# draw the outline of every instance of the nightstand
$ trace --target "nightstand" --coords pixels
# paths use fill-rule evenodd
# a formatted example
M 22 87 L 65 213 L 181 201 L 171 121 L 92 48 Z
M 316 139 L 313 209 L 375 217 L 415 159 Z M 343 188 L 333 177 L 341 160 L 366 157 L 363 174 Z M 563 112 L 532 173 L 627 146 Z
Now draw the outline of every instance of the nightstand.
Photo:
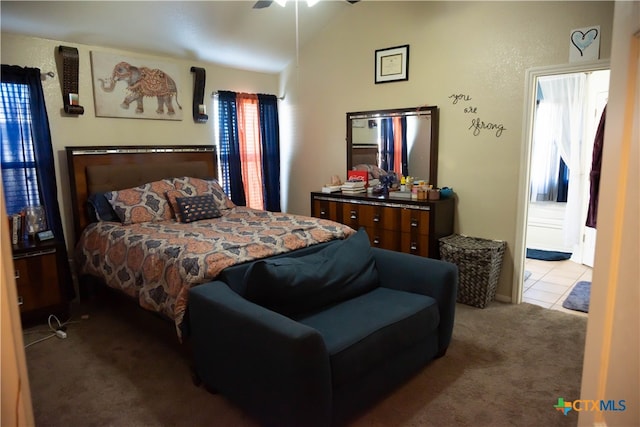
M 18 300 L 22 321 L 43 320 L 50 314 L 62 315 L 66 316 L 68 309 L 61 294 L 60 288 L 58 243 L 54 241 L 37 242 L 23 241 L 12 247 Z

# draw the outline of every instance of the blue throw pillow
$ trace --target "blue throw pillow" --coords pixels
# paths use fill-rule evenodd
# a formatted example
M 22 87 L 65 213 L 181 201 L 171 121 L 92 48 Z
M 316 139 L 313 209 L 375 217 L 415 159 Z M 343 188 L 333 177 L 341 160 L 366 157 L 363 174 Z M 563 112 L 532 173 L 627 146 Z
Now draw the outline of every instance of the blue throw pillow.
M 354 235 L 346 239 L 315 253 L 300 257 L 285 257 L 255 261 L 245 273 L 246 295 L 247 299 L 255 303 L 285 315 L 293 315 L 305 313 L 358 296 L 379 286 L 379 280 L 368 237 L 363 227 Z
M 120 222 L 120 220 L 113 208 L 103 193 L 94 193 L 89 196 L 87 201 L 89 209 L 89 217 L 91 222 L 104 221 L 113 221 Z
M 187 197 L 177 197 L 176 200 L 180 214 L 181 222 L 188 223 L 199 220 L 206 219 L 217 218 L 221 216 L 221 214 L 217 207 L 217 205 L 213 195 L 208 194 L 206 195 Z

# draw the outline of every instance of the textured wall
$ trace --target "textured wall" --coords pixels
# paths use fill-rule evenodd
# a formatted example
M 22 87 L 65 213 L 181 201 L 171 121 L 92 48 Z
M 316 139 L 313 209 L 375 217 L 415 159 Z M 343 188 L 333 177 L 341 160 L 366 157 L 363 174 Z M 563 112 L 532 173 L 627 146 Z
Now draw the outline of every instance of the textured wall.
M 572 29 L 596 25 L 601 27 L 601 59 L 609 58 L 614 2 L 374 2 L 359 2 L 329 25 L 324 33 L 303 47 L 298 67 L 292 66 L 282 77 L 283 91 L 288 94 L 283 107 L 293 114 L 295 124 L 284 154 L 290 161 L 288 209 L 293 212 L 309 213 L 309 191 L 317 189 L 333 174 L 346 175 L 345 112 L 374 109 L 408 107 L 427 104 L 440 106 L 439 185 L 453 187 L 459 198 L 456 213 L 456 230 L 462 234 L 508 241 L 508 249 L 497 294 L 510 298 L 514 262 L 512 252 L 516 237 L 516 217 L 523 125 L 525 72 L 528 68 L 567 63 L 569 59 L 569 36 Z M 409 81 L 374 85 L 374 50 L 410 44 Z M 481 129 L 472 126 L 473 120 L 500 125 L 504 131 Z M 465 96 L 454 104 L 453 94 Z
M 94 46 L 70 44 L 60 41 L 25 37 L 12 34 L 2 33 L 1 48 L 1 63 L 41 68 L 42 72 L 53 71 L 57 74 L 54 78 L 47 78 L 43 83 L 52 137 L 53 149 L 57 152 L 56 167 L 63 220 L 68 242 L 72 228 L 70 195 L 65 153 L 65 146 L 109 145 L 217 144 L 214 139 L 212 91 L 221 90 L 258 93 L 278 93 L 278 75 L 244 71 L 203 63 L 143 55 Z M 95 117 L 90 55 L 91 51 L 114 53 L 143 60 L 147 58 L 176 64 L 181 73 L 175 80 L 180 92 L 178 98 L 183 109 L 183 121 Z M 77 47 L 80 56 L 79 81 L 80 105 L 84 106 L 85 114 L 78 116 L 65 116 L 63 109 L 59 70 L 56 65 L 58 45 Z M 194 123 L 192 116 L 192 103 L 194 83 L 191 66 L 205 68 L 207 76 L 204 100 L 210 120 L 205 124 Z M 145 109 L 155 109 L 157 104 L 154 98 L 145 98 Z M 121 90 L 125 83 L 118 83 Z M 131 105 L 129 109 L 134 110 L 135 105 Z

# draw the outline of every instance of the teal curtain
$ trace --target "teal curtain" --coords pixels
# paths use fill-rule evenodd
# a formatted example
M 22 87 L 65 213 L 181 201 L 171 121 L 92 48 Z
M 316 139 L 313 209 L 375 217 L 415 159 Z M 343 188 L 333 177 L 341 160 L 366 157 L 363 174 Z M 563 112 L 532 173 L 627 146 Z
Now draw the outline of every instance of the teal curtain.
M 263 197 L 265 205 L 265 210 L 276 212 L 281 212 L 280 197 L 280 160 L 279 137 L 278 101 L 276 95 L 270 95 L 258 94 L 260 117 L 260 128 L 262 140 L 262 145 L 263 161 L 262 159 L 264 185 L 263 186 Z
M 381 150 L 381 169 L 388 171 L 393 167 L 394 161 L 394 143 L 393 122 L 391 118 L 385 118 L 380 120 L 380 132 L 382 149 Z
M 381 158 L 381 168 L 388 171 L 394 169 L 395 159 L 395 133 L 399 132 L 401 136 L 401 171 L 394 171 L 399 172 L 404 176 L 408 176 L 408 158 L 407 135 L 407 122 L 406 117 L 402 117 L 400 121 L 400 129 L 394 129 L 393 118 L 387 118 L 381 119 L 381 130 L 380 128 L 382 145 Z
M 219 91 L 218 96 L 219 124 L 219 134 L 220 139 L 219 143 L 220 153 L 221 181 L 222 187 L 236 205 L 242 206 L 246 206 L 246 199 L 242 181 L 241 168 L 240 148 L 239 144 L 236 99 L 236 93 L 228 91 Z

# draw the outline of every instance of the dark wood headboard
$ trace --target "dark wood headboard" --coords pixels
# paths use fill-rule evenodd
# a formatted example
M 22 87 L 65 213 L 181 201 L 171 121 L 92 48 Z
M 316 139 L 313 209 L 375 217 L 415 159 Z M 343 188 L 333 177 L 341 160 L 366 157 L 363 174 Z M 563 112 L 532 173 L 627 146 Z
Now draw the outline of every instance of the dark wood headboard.
M 376 165 L 376 166 L 380 164 L 379 157 L 379 149 L 377 145 L 364 145 L 360 146 L 358 145 L 354 145 L 352 151 L 352 165 L 354 166 L 362 164 L 372 165 Z
M 70 182 L 74 231 L 74 243 L 79 237 L 81 232 L 90 223 L 86 208 L 89 195 L 93 193 L 133 187 L 164 178 L 191 176 L 199 178 L 216 178 L 218 169 L 216 146 L 180 145 L 181 146 L 96 146 L 66 147 L 67 161 Z

